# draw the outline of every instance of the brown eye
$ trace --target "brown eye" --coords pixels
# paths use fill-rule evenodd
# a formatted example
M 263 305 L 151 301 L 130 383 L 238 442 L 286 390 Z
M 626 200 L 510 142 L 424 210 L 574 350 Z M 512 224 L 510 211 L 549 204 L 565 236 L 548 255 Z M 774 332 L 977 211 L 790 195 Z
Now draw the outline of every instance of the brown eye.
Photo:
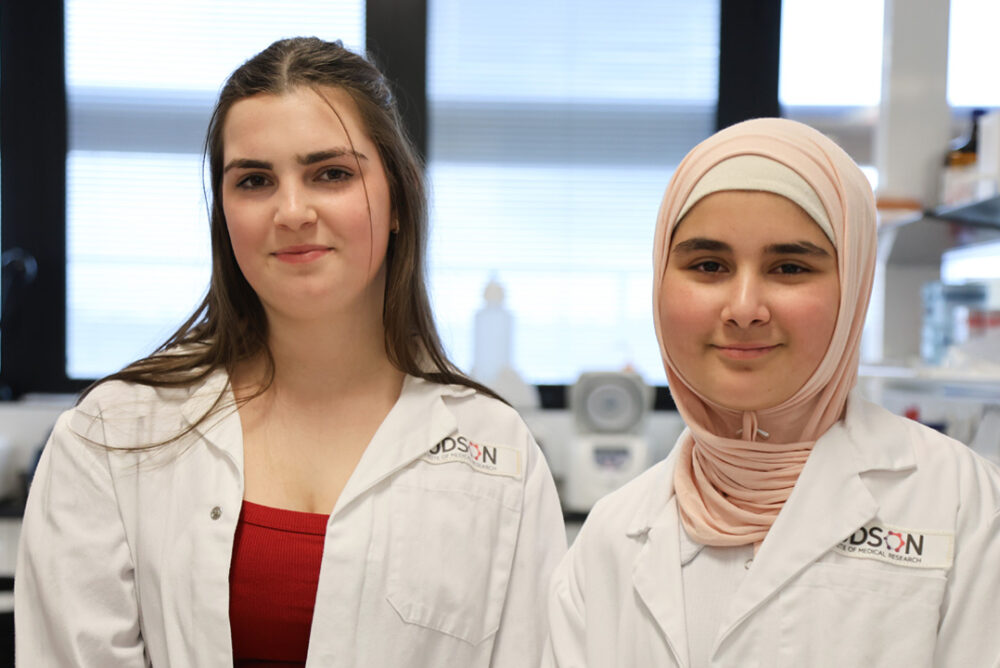
M 335 182 L 344 181 L 350 178 L 352 174 L 346 170 L 338 167 L 332 167 L 322 171 L 319 175 L 318 179 L 322 181 L 331 182 Z
M 692 268 L 703 273 L 717 273 L 723 270 L 723 266 L 719 262 L 713 261 L 706 261 L 695 264 Z
M 249 174 L 237 181 L 236 186 L 238 188 L 247 190 L 251 190 L 262 187 L 268 184 L 266 177 L 260 174 Z

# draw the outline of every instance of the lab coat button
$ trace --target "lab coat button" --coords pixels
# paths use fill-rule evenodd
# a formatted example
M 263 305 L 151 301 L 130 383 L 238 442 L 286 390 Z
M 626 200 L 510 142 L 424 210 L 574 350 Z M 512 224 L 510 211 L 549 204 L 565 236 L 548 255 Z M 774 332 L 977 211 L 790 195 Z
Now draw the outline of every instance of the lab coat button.
M 222 509 L 218 506 L 216 506 L 211 509 L 210 516 L 212 520 L 218 520 L 222 514 Z
M 750 559 L 747 559 L 744 565 L 745 569 L 749 570 L 753 562 L 753 558 L 748 558 Z

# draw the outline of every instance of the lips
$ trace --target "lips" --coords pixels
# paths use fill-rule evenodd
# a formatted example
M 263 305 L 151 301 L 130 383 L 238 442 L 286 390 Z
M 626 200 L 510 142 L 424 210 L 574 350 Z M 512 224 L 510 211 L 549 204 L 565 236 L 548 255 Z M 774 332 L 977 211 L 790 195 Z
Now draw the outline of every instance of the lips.
M 780 345 L 754 344 L 747 344 L 742 343 L 738 344 L 712 345 L 711 347 L 718 351 L 721 356 L 737 361 L 758 359 L 767 355 L 777 349 Z
M 333 250 L 328 246 L 309 244 L 311 245 L 296 245 L 282 248 L 272 253 L 274 257 L 283 262 L 294 264 L 306 263 L 314 261 L 324 256 Z

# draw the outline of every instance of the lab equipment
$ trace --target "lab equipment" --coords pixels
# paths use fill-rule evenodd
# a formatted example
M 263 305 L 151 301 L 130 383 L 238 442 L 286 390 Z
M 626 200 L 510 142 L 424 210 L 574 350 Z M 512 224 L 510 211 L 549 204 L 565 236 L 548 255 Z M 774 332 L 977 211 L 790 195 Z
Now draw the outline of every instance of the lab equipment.
M 574 513 L 588 512 L 597 500 L 630 480 L 647 468 L 649 461 L 649 445 L 646 430 L 648 414 L 652 407 L 654 392 L 637 373 L 627 371 L 623 372 L 584 372 L 570 389 L 570 404 L 576 432 L 570 443 L 569 463 L 562 490 L 563 511 Z

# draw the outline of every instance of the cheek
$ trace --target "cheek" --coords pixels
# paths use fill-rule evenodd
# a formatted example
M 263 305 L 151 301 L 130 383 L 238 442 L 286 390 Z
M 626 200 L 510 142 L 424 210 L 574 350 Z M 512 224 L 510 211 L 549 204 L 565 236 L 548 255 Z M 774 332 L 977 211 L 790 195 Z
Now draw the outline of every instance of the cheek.
M 234 252 L 238 259 L 243 255 L 245 249 L 249 242 L 244 229 L 238 223 L 234 223 L 232 217 L 227 217 L 227 228 L 231 244 Z
M 363 196 L 347 198 L 329 199 L 319 208 L 320 222 L 319 229 L 321 234 L 331 235 L 356 248 L 366 247 L 373 242 L 377 248 L 380 243 L 380 239 L 388 236 L 389 216 L 378 202 L 373 201 L 370 208 Z
M 839 290 L 835 285 L 832 289 L 828 286 L 825 290 L 819 291 L 793 306 L 785 322 L 794 326 L 803 345 L 803 350 L 811 362 L 818 365 L 828 349 L 836 325 L 839 295 Z
M 685 351 L 696 345 L 700 333 L 706 329 L 711 329 L 712 321 L 706 300 L 695 293 L 684 281 L 673 280 L 668 272 L 663 282 L 661 289 L 658 314 L 665 346 L 676 364 L 686 356 Z
M 246 271 L 246 260 L 253 255 L 253 250 L 263 242 L 263 232 L 261 226 L 252 225 L 243 207 L 223 205 L 223 212 L 225 216 L 227 229 L 234 254 L 242 270 Z

